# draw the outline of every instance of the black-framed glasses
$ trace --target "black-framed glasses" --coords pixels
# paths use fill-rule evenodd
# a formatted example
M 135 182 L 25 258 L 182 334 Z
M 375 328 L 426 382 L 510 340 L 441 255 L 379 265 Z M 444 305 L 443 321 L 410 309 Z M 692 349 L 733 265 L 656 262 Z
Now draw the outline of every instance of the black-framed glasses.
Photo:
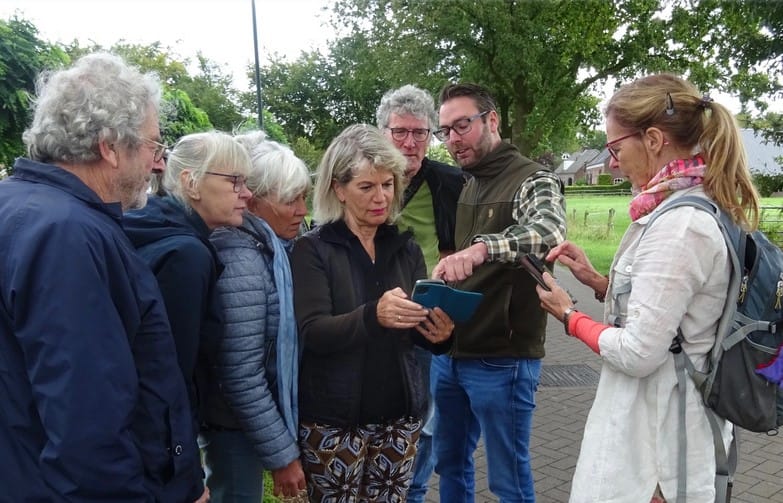
M 412 129 L 396 127 L 387 127 L 390 131 L 393 139 L 399 141 L 403 141 L 407 138 L 409 134 L 412 134 L 414 141 L 419 142 L 427 141 L 431 129 L 423 128 L 414 128 Z
M 150 143 L 156 146 L 153 152 L 153 159 L 155 163 L 159 162 L 163 159 L 165 154 L 169 148 L 169 146 L 152 139 L 144 137 L 141 137 L 142 140 Z
M 206 171 L 203 173 L 210 175 L 223 177 L 231 179 L 233 184 L 233 191 L 238 194 L 246 184 L 248 178 L 242 175 L 228 174 Z
M 638 131 L 633 133 L 623 136 L 605 144 L 605 146 L 613 159 L 619 162 L 617 155 L 619 151 L 615 150 L 614 147 L 617 143 L 634 136 L 639 135 L 643 132 Z
M 471 131 L 473 121 L 489 113 L 489 111 L 483 111 L 485 112 L 480 112 L 469 117 L 463 118 L 456 121 L 450 126 L 443 126 L 437 130 L 433 131 L 433 135 L 441 141 L 444 141 L 449 138 L 452 130 L 461 136 Z

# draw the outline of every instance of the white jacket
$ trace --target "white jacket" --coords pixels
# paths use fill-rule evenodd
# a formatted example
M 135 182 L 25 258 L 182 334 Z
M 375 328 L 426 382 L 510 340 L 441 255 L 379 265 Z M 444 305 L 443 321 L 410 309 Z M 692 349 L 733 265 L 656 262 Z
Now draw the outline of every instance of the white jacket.
M 683 348 L 698 369 L 703 368 L 715 338 L 714 333 L 726 299 L 731 268 L 721 231 L 710 215 L 696 208 L 683 207 L 666 211 L 641 237 L 650 215 L 643 217 L 629 225 L 613 262 L 605 309 L 605 322 L 619 327 L 603 330 L 598 343 L 603 365 L 594 403 L 589 414 L 572 486 L 571 503 L 593 502 L 632 503 L 649 502 L 658 483 L 667 501 L 674 502 L 677 494 L 679 410 L 673 358 L 669 348 L 679 326 L 685 339 Z M 691 380 L 687 377 L 687 503 L 714 502 L 715 459 L 712 436 L 703 403 Z M 703 195 L 700 187 L 672 194 L 671 199 L 687 193 Z M 728 423 L 723 433 L 727 446 L 731 436 Z

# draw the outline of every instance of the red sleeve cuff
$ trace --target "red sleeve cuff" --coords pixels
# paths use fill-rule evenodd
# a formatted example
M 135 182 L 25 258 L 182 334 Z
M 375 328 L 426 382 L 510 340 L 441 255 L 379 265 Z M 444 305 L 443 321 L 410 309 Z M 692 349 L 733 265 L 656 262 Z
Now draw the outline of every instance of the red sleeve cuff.
M 575 312 L 569 319 L 568 332 L 585 343 L 588 347 L 596 353 L 600 354 L 598 341 L 602 331 L 611 327 L 593 320 L 586 314 L 581 312 Z

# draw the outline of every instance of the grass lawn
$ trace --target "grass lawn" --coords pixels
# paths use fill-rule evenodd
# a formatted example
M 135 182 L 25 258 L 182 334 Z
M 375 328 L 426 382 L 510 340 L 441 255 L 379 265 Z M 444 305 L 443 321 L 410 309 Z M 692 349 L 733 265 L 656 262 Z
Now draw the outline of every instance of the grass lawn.
M 630 223 L 628 208 L 631 196 L 603 196 L 590 195 L 586 196 L 568 196 L 566 201 L 568 233 L 568 239 L 584 249 L 596 269 L 604 274 L 608 273 L 615 252 L 618 247 L 622 236 Z M 766 210 L 762 219 L 769 221 L 761 227 L 771 238 L 779 243 L 783 237 L 780 232 L 783 227 L 783 218 L 778 210 Z M 783 207 L 783 197 L 761 199 L 761 207 Z

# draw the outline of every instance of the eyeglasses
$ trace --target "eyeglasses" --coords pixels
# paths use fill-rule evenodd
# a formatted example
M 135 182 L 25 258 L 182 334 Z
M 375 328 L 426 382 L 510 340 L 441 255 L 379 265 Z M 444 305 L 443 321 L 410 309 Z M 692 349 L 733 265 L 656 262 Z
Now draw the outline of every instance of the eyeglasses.
M 412 134 L 414 141 L 418 142 L 422 142 L 427 140 L 431 129 L 419 128 L 410 129 L 404 128 L 394 128 L 386 127 L 391 131 L 392 139 L 399 141 L 404 141 L 408 136 L 408 134 Z
M 486 115 L 490 111 L 483 111 L 469 117 L 460 119 L 456 121 L 450 126 L 443 126 L 439 129 L 433 131 L 433 135 L 441 141 L 444 141 L 449 138 L 452 130 L 461 136 L 471 131 L 472 127 L 472 122 L 477 119 Z
M 141 137 L 142 140 L 150 143 L 155 145 L 155 149 L 153 151 L 153 159 L 156 163 L 161 161 L 164 157 L 164 153 L 167 153 L 169 146 L 154 140 L 145 137 Z
M 233 184 L 233 191 L 238 194 L 246 184 L 248 178 L 242 175 L 237 175 L 218 173 L 217 172 L 205 171 L 204 173 L 206 174 L 228 178 L 232 180 Z
M 619 162 L 617 155 L 619 151 L 614 149 L 613 145 L 614 145 L 621 141 L 634 136 L 641 134 L 641 130 L 633 133 L 623 136 L 605 144 L 605 146 L 610 154 L 615 160 Z

